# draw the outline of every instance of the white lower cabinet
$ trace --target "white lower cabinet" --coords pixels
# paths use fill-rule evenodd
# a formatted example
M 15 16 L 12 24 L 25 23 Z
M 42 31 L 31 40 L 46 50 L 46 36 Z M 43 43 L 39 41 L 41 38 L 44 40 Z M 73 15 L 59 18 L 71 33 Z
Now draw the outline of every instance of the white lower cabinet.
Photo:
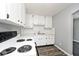
M 55 40 L 54 42 L 54 36 L 50 37 L 52 36 L 48 36 L 42 35 L 41 36 L 37 36 L 37 39 L 36 37 L 35 41 L 37 44 L 37 46 L 41 46 L 46 45 L 54 44 Z
M 37 46 L 47 45 L 46 44 L 46 36 L 42 35 L 38 35 L 37 38 L 36 40 L 35 38 L 35 40 L 37 44 Z
M 10 17 L 6 20 L 16 23 L 19 23 L 20 21 L 19 17 L 20 18 L 18 15 L 21 15 L 17 13 L 19 13 L 18 7 L 19 8 L 18 4 L 7 4 L 6 9 L 9 16 Z
M 46 41 L 47 45 L 54 44 L 55 42 L 54 38 L 55 40 L 54 35 L 50 36 L 52 35 L 48 36 L 47 37 L 46 39 L 47 43 Z

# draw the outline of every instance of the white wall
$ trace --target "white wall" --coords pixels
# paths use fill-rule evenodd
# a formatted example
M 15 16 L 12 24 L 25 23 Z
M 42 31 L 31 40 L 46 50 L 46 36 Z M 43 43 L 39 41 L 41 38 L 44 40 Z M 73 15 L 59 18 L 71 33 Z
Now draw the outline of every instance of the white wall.
M 53 17 L 53 22 L 54 26 L 56 29 L 56 39 L 55 44 L 67 52 L 72 55 L 72 52 L 73 48 L 72 50 L 73 44 L 72 46 L 73 36 L 73 19 L 72 21 L 73 17 L 72 19 L 72 13 L 73 13 L 78 10 L 79 10 L 79 4 L 74 4 L 69 7 L 63 10 L 59 13 Z

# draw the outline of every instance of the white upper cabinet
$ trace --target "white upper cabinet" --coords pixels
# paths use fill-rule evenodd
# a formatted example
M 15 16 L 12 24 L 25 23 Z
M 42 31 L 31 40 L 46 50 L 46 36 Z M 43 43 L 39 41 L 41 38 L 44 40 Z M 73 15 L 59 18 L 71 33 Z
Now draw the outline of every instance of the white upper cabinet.
M 45 28 L 52 28 L 52 24 L 53 26 L 52 21 L 52 16 L 46 16 L 45 19 Z
M 3 22 L 10 24 L 14 24 L 15 26 L 15 24 L 20 26 L 24 26 L 25 24 L 25 8 L 24 4 L 18 3 L 8 3 L 6 4 L 1 4 L 0 7 L 0 19 L 5 19 L 5 21 Z
M 7 19 L 7 15 L 6 8 L 6 4 L 0 3 L 0 19 L 3 20 L 3 19 Z
M 48 16 L 44 17 L 46 16 L 34 15 L 33 20 L 33 24 L 36 25 L 44 25 L 46 29 L 47 28 L 52 28 L 52 16 Z
M 34 25 L 38 25 L 39 16 L 38 15 L 34 15 L 33 18 L 33 23 Z
M 25 26 L 26 14 L 26 9 L 24 4 L 19 4 L 21 5 L 20 9 L 21 7 L 20 11 L 21 9 L 20 13 L 22 14 L 20 14 L 21 18 L 21 23 L 24 27 Z
M 34 25 L 45 25 L 45 17 L 44 16 L 34 15 L 33 19 L 35 19 L 33 21 Z
M 33 28 L 33 15 L 27 14 L 26 17 L 25 23 L 26 21 L 25 27 L 28 28 Z
M 18 15 L 19 11 L 18 8 L 20 7 L 16 4 L 7 4 L 6 9 L 7 9 L 7 13 L 9 16 L 10 17 L 6 20 L 11 21 L 16 23 L 20 22 L 19 17 L 20 19 L 19 13 Z M 17 11 L 18 11 L 18 12 L 17 13 Z
M 38 21 L 38 25 L 45 25 L 45 17 L 43 16 L 39 16 L 38 19 L 39 17 Z

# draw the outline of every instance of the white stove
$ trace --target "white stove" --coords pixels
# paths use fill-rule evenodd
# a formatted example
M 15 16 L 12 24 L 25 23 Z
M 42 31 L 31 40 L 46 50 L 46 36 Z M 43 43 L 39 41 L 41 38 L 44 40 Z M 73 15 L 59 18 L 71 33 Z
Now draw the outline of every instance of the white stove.
M 19 42 L 21 43 L 17 43 L 16 46 L 13 47 L 16 47 L 16 50 L 13 52 L 5 56 L 36 56 L 35 44 L 32 42 Z M 32 49 L 29 51 L 22 53 L 18 52 L 18 49 L 24 45 L 28 45 L 32 46 Z
M 33 39 L 33 37 L 28 37 L 24 36 L 26 37 L 21 37 L 17 36 L 17 37 L 11 39 L 4 42 L 0 43 L 0 52 L 4 50 L 5 49 L 12 47 L 13 47 L 17 48 L 12 52 L 8 54 L 4 55 L 5 56 L 36 56 L 36 50 L 34 41 L 30 39 Z M 23 46 L 25 45 L 27 45 L 31 46 L 31 49 L 27 51 L 23 52 L 18 52 L 18 49 Z M 20 41 L 17 42 L 17 40 L 20 40 Z M 26 40 L 29 39 L 31 40 Z M 2 52 L 5 53 L 7 52 Z M 21 40 L 21 39 L 22 39 L 23 40 Z M 25 50 L 25 47 L 24 48 Z M 27 46 L 27 48 L 28 48 L 28 47 Z M 23 49 L 22 48 L 22 50 L 23 50 Z

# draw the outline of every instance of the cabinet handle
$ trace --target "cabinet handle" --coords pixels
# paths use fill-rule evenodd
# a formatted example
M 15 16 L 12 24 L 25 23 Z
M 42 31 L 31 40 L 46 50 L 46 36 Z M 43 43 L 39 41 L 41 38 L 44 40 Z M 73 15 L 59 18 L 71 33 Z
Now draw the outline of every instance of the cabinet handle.
M 22 21 L 21 22 L 22 24 Z
M 20 22 L 20 20 L 17 21 Z
M 9 14 L 7 12 L 7 20 L 9 18 Z

